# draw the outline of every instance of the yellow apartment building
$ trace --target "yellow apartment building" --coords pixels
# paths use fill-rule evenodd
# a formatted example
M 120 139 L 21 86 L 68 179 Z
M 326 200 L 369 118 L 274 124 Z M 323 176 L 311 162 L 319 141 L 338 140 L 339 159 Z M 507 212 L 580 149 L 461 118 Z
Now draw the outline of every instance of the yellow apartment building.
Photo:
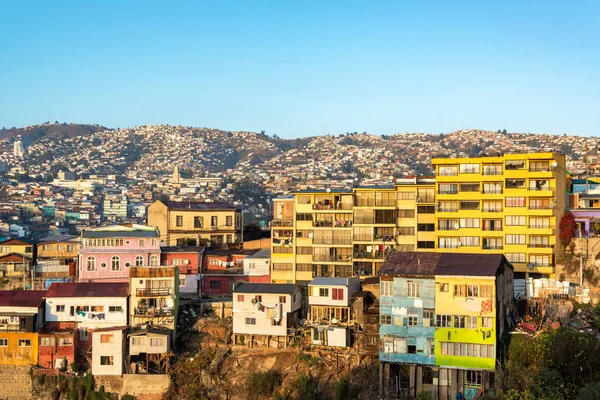
M 436 222 L 435 215 L 435 178 L 402 178 L 396 180 L 395 186 L 397 199 L 397 210 L 398 218 L 396 242 L 397 240 L 397 249 L 401 251 L 431 251 L 435 246 L 435 226 Z
M 78 260 L 78 253 L 80 246 L 80 238 L 77 236 L 62 235 L 60 236 L 53 236 L 41 239 L 37 246 L 37 260 L 44 260 L 51 259 L 60 260 L 64 263 L 75 262 Z
M 435 216 L 437 221 L 435 249 L 442 252 L 489 253 L 502 253 L 513 265 L 517 275 L 541 274 L 548 277 L 554 274 L 557 249 L 558 225 L 566 206 L 566 181 L 565 156 L 561 154 L 548 153 L 506 154 L 495 157 L 463 158 L 434 158 L 432 162 L 436 173 L 436 191 Z
M 178 246 L 208 244 L 213 248 L 242 248 L 243 240 L 242 234 L 243 230 L 242 210 L 230 204 L 217 202 L 175 202 L 158 200 L 148 207 L 148 226 L 158 227 L 161 237 L 161 243 L 165 246 Z

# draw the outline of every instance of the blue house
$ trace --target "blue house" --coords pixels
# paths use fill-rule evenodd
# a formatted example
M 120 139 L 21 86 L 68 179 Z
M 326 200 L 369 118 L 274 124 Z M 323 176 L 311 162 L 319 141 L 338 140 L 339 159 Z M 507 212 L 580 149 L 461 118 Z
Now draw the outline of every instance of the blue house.
M 380 286 L 380 362 L 428 365 L 435 365 L 434 343 L 435 323 L 434 314 L 435 272 L 433 267 L 435 263 L 425 262 L 421 263 L 421 258 L 428 257 L 428 253 L 417 253 L 393 252 L 379 271 L 381 281 Z M 395 262 L 394 258 L 402 258 L 402 262 Z

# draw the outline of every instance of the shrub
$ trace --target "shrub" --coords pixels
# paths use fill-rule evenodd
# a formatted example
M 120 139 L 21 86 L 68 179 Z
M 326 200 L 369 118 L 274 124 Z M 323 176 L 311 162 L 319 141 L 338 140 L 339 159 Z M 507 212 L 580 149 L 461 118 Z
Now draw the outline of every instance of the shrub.
M 353 385 L 345 378 L 341 378 L 335 386 L 334 400 L 341 400 L 352 399 L 356 398 L 356 391 Z
M 42 374 L 38 376 L 38 381 L 39 385 L 44 385 L 46 380 L 46 376 Z
M 248 376 L 246 380 L 246 391 L 247 389 L 249 399 L 256 399 L 267 398 L 272 396 L 276 388 L 280 386 L 282 382 L 281 374 L 277 371 L 273 370 L 269 370 L 265 372 L 255 372 Z
M 316 394 L 317 382 L 309 376 L 304 375 L 300 375 L 297 379 L 292 382 L 291 386 L 292 392 L 295 395 L 291 398 L 297 399 L 308 400 L 317 400 Z

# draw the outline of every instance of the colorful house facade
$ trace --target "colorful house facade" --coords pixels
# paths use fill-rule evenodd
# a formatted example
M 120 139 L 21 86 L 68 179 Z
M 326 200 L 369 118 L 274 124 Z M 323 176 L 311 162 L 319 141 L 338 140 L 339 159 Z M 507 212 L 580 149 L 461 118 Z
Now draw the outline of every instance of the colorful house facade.
M 110 281 L 115 282 L 128 282 L 129 272 L 130 267 L 142 267 L 146 266 L 155 267 L 160 267 L 160 239 L 158 229 L 148 226 L 132 224 L 124 224 L 122 225 L 114 225 L 83 231 L 81 238 L 81 248 L 79 252 L 79 282 L 86 282 Z

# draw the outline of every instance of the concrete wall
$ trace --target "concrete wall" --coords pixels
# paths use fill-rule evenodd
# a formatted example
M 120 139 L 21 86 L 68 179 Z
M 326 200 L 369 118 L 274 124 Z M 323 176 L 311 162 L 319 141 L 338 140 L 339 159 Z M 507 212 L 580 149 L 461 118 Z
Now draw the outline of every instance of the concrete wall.
M 124 338 L 123 331 L 119 330 L 112 331 L 92 332 L 93 345 L 92 360 L 92 375 L 121 375 L 123 371 L 123 359 L 125 343 Z M 105 356 L 113 357 L 113 361 L 112 365 L 101 365 L 101 358 Z M 102 343 L 101 339 L 104 335 L 112 335 L 112 341 L 107 343 Z
M 101 376 L 95 377 L 96 385 L 96 390 L 103 384 L 106 391 L 120 394 L 121 395 L 129 394 L 139 397 L 145 395 L 162 395 L 168 388 L 170 382 L 168 374 L 125 374 L 121 377 L 113 376 Z

